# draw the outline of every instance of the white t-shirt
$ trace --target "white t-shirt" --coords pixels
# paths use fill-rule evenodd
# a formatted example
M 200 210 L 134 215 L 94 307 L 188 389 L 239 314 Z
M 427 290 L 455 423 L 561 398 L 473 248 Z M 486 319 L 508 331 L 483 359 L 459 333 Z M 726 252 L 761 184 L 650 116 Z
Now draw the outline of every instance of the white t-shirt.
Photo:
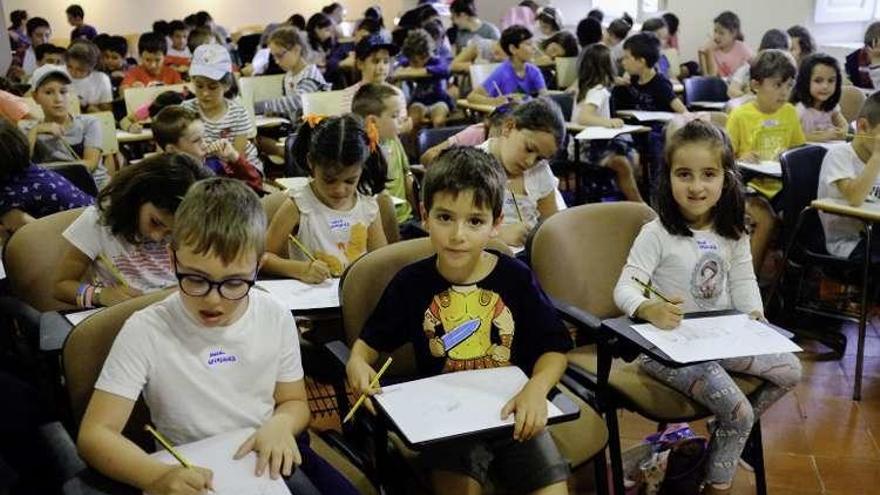
M 554 195 L 557 190 L 558 180 L 553 174 L 547 160 L 542 160 L 534 166 L 526 170 L 523 175 L 525 195 L 518 194 L 514 197 L 509 187 L 505 188 L 505 196 L 502 210 L 503 214 L 502 224 L 510 224 L 519 222 L 519 215 L 522 214 L 522 220 L 528 229 L 533 229 L 540 219 L 540 213 L 538 209 L 538 201 L 549 195 Z M 491 138 L 476 148 L 491 154 L 490 149 Z
M 647 300 L 641 287 L 631 279 L 635 277 L 646 283 L 650 281 L 657 290 L 668 297 L 680 296 L 684 298 L 683 311 L 688 312 L 735 309 L 744 313 L 762 310 L 761 298 L 753 268 L 749 237 L 745 234 L 736 241 L 722 237 L 712 230 L 692 231 L 693 237 L 671 235 L 657 218 L 644 226 L 635 240 L 614 291 L 614 300 L 618 307 L 629 316 L 633 316 L 640 305 Z
M 578 123 L 577 118 L 586 105 L 593 105 L 596 109 L 595 114 L 600 117 L 607 118 L 611 118 L 610 102 L 611 98 L 611 92 L 605 87 L 601 85 L 596 85 L 588 90 L 584 99 L 577 104 L 577 109 L 572 114 L 572 123 Z
M 368 251 L 369 228 L 379 213 L 378 205 L 375 198 L 357 193 L 355 205 L 348 211 L 332 209 L 319 200 L 308 183 L 300 187 L 289 190 L 289 194 L 298 208 L 300 215 L 297 237 L 312 253 L 318 259 L 327 263 L 333 276 L 340 276 L 346 267 Z M 309 259 L 290 242 L 289 249 L 289 258 L 305 261 Z
M 184 444 L 233 430 L 249 427 L 257 428 L 272 416 L 275 405 L 273 396 L 276 383 L 300 381 L 303 377 L 297 330 L 292 314 L 266 292 L 254 289 L 249 293 L 246 312 L 233 325 L 217 328 L 204 328 L 185 309 L 178 293 L 133 314 L 126 322 L 116 338 L 94 388 L 135 401 L 142 392 L 156 428 L 175 444 Z
M 89 206 L 63 233 L 63 237 L 86 256 L 94 261 L 87 276 L 105 286 L 118 285 L 118 281 L 104 264 L 96 260 L 102 254 L 115 266 L 130 287 L 145 292 L 151 292 L 177 284 L 170 257 L 165 244 L 150 241 L 138 244 L 133 244 L 112 234 L 110 227 L 101 224 L 101 216 L 96 206 Z
M 817 198 L 846 199 L 834 183 L 842 179 L 854 179 L 864 171 L 865 165 L 858 156 L 850 144 L 841 144 L 830 147 L 822 162 L 817 191 Z M 848 258 L 859 242 L 861 233 L 864 227 L 863 222 L 843 216 L 819 212 L 819 217 L 823 227 L 826 239 L 826 248 L 830 254 Z M 870 195 L 876 198 L 880 198 L 880 177 L 875 177 Z
M 105 103 L 111 103 L 113 100 L 111 82 L 108 75 L 94 69 L 89 75 L 81 79 L 72 79 L 71 85 L 79 98 L 81 106 Z
M 178 57 L 180 58 L 191 59 L 192 55 L 188 47 L 186 46 L 181 50 L 175 49 L 169 42 L 168 46 L 166 56 Z

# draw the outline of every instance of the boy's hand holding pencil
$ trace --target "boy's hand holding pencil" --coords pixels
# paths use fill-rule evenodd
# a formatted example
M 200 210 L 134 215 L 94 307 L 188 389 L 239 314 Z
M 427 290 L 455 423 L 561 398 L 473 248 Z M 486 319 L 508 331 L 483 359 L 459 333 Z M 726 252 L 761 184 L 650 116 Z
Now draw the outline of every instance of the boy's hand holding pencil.
M 659 328 L 666 330 L 671 330 L 679 326 L 684 315 L 681 305 L 685 300 L 677 296 L 666 296 L 662 294 L 653 287 L 633 276 L 632 280 L 645 290 L 656 296 L 641 304 L 636 311 L 636 316 L 649 322 Z
M 364 359 L 352 355 L 346 366 L 346 371 L 347 377 L 355 395 L 359 397 L 343 420 L 343 424 L 353 417 L 358 408 L 363 404 L 373 415 L 377 414 L 370 398 L 368 397 L 382 392 L 378 381 L 390 365 L 393 360 L 389 357 L 377 373 Z

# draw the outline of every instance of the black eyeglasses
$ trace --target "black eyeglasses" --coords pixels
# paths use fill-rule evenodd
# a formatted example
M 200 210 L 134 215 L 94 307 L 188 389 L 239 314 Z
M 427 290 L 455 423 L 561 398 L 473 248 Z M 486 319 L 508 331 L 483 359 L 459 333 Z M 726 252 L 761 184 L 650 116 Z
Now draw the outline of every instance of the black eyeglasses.
M 176 252 L 172 252 L 175 273 L 180 290 L 189 296 L 198 297 L 202 297 L 207 295 L 216 287 L 219 294 L 222 298 L 229 300 L 239 300 L 247 296 L 249 292 L 256 282 L 256 268 L 252 279 L 230 278 L 219 281 L 214 281 L 201 275 L 196 274 L 180 273 L 176 256 Z

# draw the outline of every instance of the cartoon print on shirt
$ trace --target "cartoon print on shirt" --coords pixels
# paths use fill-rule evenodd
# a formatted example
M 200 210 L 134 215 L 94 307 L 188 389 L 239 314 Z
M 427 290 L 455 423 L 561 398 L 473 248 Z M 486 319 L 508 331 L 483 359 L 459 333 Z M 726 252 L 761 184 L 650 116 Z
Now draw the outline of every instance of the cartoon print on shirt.
M 724 269 L 724 261 L 716 251 L 704 251 L 702 255 L 696 264 L 692 273 L 690 291 L 693 298 L 699 307 L 712 308 L 723 291 L 726 281 L 726 272 Z

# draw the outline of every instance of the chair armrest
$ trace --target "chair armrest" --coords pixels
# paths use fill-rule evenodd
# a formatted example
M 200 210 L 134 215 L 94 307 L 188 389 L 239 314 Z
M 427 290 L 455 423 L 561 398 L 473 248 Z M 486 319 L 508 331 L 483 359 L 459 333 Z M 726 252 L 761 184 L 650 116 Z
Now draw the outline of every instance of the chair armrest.
M 332 429 L 319 432 L 318 435 L 332 448 L 337 451 L 347 459 L 361 471 L 366 473 L 367 470 L 372 469 L 365 461 L 363 452 L 360 452 L 346 441 L 345 437 L 339 432 Z
M 60 422 L 56 421 L 39 426 L 39 436 L 47 453 L 51 460 L 50 464 L 52 473 L 57 476 L 60 485 L 69 480 L 87 468 L 86 464 L 80 457 L 73 440 L 67 431 Z
M 344 369 L 351 355 L 351 350 L 344 342 L 337 340 L 323 344 L 325 349 L 329 352 L 342 367 Z
M 74 326 L 60 313 L 56 311 L 50 311 L 41 314 L 39 320 L 39 347 L 41 351 L 52 352 L 58 352 L 62 350 L 65 341 Z
M 601 329 L 602 322 L 599 318 L 583 310 L 576 306 L 552 297 L 550 299 L 558 313 L 563 320 L 573 324 L 580 328 L 591 330 L 597 332 Z
M 21 326 L 27 333 L 29 341 L 34 344 L 34 349 L 39 342 L 41 313 L 31 306 L 16 298 L 12 297 L 0 297 L 0 313 L 8 315 L 17 320 Z

